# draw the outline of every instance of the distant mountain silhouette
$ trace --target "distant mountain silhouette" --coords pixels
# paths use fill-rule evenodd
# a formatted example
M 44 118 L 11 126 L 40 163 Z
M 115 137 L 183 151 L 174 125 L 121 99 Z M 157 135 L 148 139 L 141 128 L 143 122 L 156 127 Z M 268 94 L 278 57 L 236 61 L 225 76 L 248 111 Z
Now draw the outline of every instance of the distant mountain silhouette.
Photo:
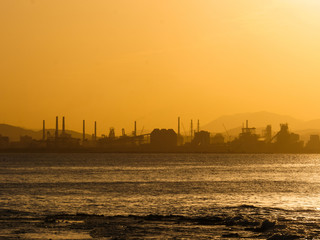
M 300 130 L 307 129 L 320 129 L 320 119 L 316 119 L 314 120 L 308 121 L 301 123 L 303 124 L 299 126 L 296 128 Z
M 8 136 L 11 142 L 12 141 L 18 141 L 20 140 L 20 136 L 24 136 L 26 135 L 30 136 L 35 139 L 39 139 L 38 140 L 42 139 L 42 130 L 36 131 L 10 125 L 6 124 L 0 124 L 0 134 L 3 136 Z M 82 139 L 82 133 L 76 132 L 77 131 L 66 130 L 66 134 L 71 134 L 72 137 Z M 45 133 L 50 132 L 50 133 L 53 137 L 55 133 L 55 129 L 47 129 Z M 91 135 L 87 134 L 86 133 L 86 138 L 91 139 Z M 61 131 L 58 132 L 61 133 Z
M 223 125 L 225 125 L 226 129 L 231 130 L 238 128 L 240 132 L 243 123 L 244 125 L 247 119 L 249 122 L 249 127 L 264 128 L 268 125 L 271 124 L 274 131 L 278 131 L 280 123 L 288 123 L 291 130 L 298 129 L 305 129 L 309 128 L 308 123 L 313 125 L 320 129 L 320 124 L 320 120 L 318 120 L 307 122 L 294 118 L 290 116 L 276 114 L 264 111 L 259 112 L 251 113 L 241 113 L 239 114 L 222 116 L 202 127 L 202 129 L 206 130 L 210 132 L 225 132 Z M 319 122 L 317 127 L 317 121 Z M 315 128 L 314 126 L 310 128 Z
M 20 136 L 24 136 L 27 135 L 37 139 L 40 137 L 36 137 L 37 133 L 37 132 L 19 127 L 14 126 L 6 124 L 0 124 L 0 133 L 2 136 L 6 136 L 9 137 L 10 141 L 16 141 L 20 139 Z

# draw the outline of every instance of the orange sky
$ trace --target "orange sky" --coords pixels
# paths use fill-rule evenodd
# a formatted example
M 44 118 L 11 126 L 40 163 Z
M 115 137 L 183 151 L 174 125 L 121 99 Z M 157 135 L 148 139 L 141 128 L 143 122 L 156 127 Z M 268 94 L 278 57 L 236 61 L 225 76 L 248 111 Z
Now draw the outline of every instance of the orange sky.
M 55 115 L 66 116 L 68 128 L 81 130 L 83 118 L 90 124 L 97 119 L 100 133 L 106 133 L 110 127 L 115 127 L 118 134 L 122 126 L 131 132 L 134 120 L 138 120 L 138 127 L 149 129 L 156 127 L 176 127 L 176 117 L 180 114 L 187 127 L 190 118 L 200 119 L 202 123 L 206 123 L 222 115 L 242 112 L 267 111 L 290 115 L 303 119 L 320 118 L 320 112 L 320 30 L 320 1 L 316 0 L 163 0 L 45 0 L 1 0 L 0 5 L 0 78 L 1 84 L 0 107 L 0 122 L 31 128 L 41 129 L 42 119 L 47 119 L 47 126 L 54 128 Z

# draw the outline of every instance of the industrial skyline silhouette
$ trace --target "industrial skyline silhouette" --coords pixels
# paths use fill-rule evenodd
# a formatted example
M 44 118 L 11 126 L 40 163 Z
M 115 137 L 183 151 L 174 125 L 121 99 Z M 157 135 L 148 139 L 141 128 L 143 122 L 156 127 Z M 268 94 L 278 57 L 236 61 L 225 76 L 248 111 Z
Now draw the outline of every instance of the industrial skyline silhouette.
M 230 153 L 300 153 L 305 152 L 316 153 L 320 152 L 320 140 L 319 135 L 312 134 L 306 144 L 301 140 L 299 135 L 289 131 L 289 127 L 287 123 L 280 124 L 280 130 L 272 131 L 272 125 L 267 125 L 261 134 L 256 134 L 256 127 L 249 127 L 248 119 L 242 126 L 241 133 L 237 136 L 231 136 L 225 127 L 225 133 L 212 133 L 200 129 L 200 121 L 197 119 L 197 125 L 195 130 L 193 120 L 190 120 L 189 134 L 181 134 L 181 120 L 178 116 L 177 127 L 177 132 L 173 129 L 162 129 L 156 128 L 147 133 L 137 133 L 137 122 L 135 121 L 132 133 L 126 134 L 124 127 L 120 136 L 116 136 L 115 129 L 111 127 L 108 134 L 97 135 L 97 121 L 94 121 L 94 130 L 90 138 L 86 132 L 86 121 L 83 119 L 83 124 L 82 139 L 74 137 L 66 131 L 66 120 L 63 115 L 60 130 L 59 125 L 59 118 L 57 115 L 54 134 L 46 129 L 46 121 L 43 119 L 42 140 L 37 140 L 28 135 L 20 136 L 19 141 L 10 141 L 9 137 L 0 135 L 0 149 L 4 151 L 86 151 L 109 152 L 197 152 Z
M 0 82 L 0 239 L 269 239 L 319 239 L 320 213 L 320 113 L 317 109 L 320 85 L 320 0 L 168 0 L 114 1 L 92 0 L 0 0 Z

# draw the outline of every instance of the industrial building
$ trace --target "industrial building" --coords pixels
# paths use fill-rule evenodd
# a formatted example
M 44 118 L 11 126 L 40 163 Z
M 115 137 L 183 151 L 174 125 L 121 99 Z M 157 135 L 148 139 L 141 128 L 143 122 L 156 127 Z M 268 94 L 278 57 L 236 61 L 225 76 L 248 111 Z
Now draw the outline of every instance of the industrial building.
M 150 137 L 150 143 L 151 147 L 159 149 L 171 149 L 177 146 L 177 136 L 176 132 L 172 129 L 155 129 L 151 132 Z
M 9 137 L 4 136 L 0 135 L 0 149 L 5 149 L 9 147 Z

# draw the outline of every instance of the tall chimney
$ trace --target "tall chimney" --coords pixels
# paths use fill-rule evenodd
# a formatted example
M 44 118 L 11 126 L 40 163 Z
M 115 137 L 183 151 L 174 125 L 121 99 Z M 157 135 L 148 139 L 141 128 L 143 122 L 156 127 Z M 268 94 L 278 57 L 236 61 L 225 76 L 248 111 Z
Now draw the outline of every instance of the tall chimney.
M 62 122 L 62 133 L 65 134 L 65 118 L 63 115 Z
M 58 138 L 58 116 L 56 116 L 56 125 L 55 138 Z
M 191 142 L 193 138 L 193 120 L 191 120 L 190 130 L 191 136 Z
M 134 125 L 134 136 L 138 135 L 137 134 L 137 125 L 135 120 Z
M 45 120 L 43 120 L 43 139 L 44 141 L 46 137 L 45 130 Z
M 178 117 L 178 136 L 180 136 L 180 117 Z
M 178 129 L 177 140 L 177 144 L 179 147 L 181 143 L 180 140 L 181 140 L 180 137 L 180 117 L 178 117 Z
M 83 143 L 85 140 L 85 120 L 83 120 Z
M 97 138 L 97 123 L 95 120 L 94 125 L 94 140 L 98 139 Z
M 246 120 L 246 127 L 248 130 L 248 120 Z
M 200 132 L 200 121 L 198 119 L 197 126 L 197 132 Z

